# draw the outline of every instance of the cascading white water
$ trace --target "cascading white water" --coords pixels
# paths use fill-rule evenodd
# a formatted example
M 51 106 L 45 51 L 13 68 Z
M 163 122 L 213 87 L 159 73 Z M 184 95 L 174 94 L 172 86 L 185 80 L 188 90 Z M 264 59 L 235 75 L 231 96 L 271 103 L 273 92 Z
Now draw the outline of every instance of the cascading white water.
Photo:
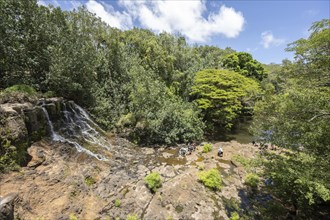
M 45 107 L 44 101 L 41 106 L 48 124 L 50 132 L 50 135 L 53 141 L 58 141 L 63 143 L 67 143 L 74 146 L 78 152 L 83 152 L 96 158 L 103 161 L 107 161 L 108 159 L 102 155 L 94 153 L 89 150 L 85 148 L 80 144 L 78 142 L 79 138 L 91 144 L 100 146 L 110 150 L 110 145 L 103 136 L 87 123 L 89 122 L 96 126 L 97 126 L 89 117 L 85 111 L 82 108 L 75 104 L 71 108 L 72 112 L 68 111 L 66 104 L 64 102 L 64 109 L 63 113 L 65 118 L 65 123 L 62 129 L 64 131 L 58 131 L 62 134 L 60 134 L 54 130 L 54 126 Z M 79 111 L 79 112 L 74 109 L 76 107 Z
M 69 119 L 69 124 L 71 124 L 71 129 L 76 132 L 72 132 L 75 133 L 81 136 L 84 140 L 85 141 L 91 144 L 100 146 L 101 147 L 108 149 L 106 150 L 111 150 L 111 146 L 107 140 L 94 128 L 96 128 L 101 131 L 102 130 L 98 125 L 93 122 L 85 111 L 79 106 L 72 102 L 69 108 L 73 111 L 71 112 L 67 111 L 67 116 Z M 79 129 L 74 129 L 74 127 L 76 127 Z
M 52 122 L 50 120 L 49 115 L 45 107 L 42 107 L 42 109 L 46 118 L 48 126 L 49 126 L 50 134 L 52 139 L 54 139 L 55 134 Z

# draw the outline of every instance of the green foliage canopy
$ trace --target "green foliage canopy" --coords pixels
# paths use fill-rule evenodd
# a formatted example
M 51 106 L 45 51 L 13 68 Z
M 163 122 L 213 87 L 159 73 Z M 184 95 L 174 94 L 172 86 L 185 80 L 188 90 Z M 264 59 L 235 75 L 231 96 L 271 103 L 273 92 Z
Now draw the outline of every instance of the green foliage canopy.
M 244 52 L 235 52 L 223 57 L 221 61 L 224 68 L 232 70 L 243 75 L 243 76 L 250 77 L 257 79 L 260 81 L 265 78 L 266 78 L 267 75 L 265 70 L 260 62 L 259 62 L 254 59 L 253 58 L 251 54 Z
M 235 119 L 239 116 L 243 109 L 252 106 L 260 90 L 259 85 L 254 79 L 250 79 L 232 71 L 224 70 L 207 69 L 209 70 L 204 70 L 197 73 L 194 80 L 194 85 L 192 89 L 191 95 L 202 111 L 205 119 L 208 123 L 220 125 L 229 129 L 233 124 Z
M 303 215 L 307 218 L 321 212 L 328 213 L 321 208 L 330 202 L 330 178 L 328 170 L 330 169 L 330 137 L 329 133 L 330 127 L 330 66 L 329 62 L 330 52 L 329 48 L 330 42 L 330 20 L 323 20 L 314 24 L 311 29 L 311 35 L 306 39 L 301 39 L 291 44 L 288 49 L 296 54 L 294 63 L 284 62 L 280 78 L 282 78 L 281 87 L 276 91 L 266 93 L 265 97 L 256 104 L 254 128 L 257 136 L 263 136 L 266 130 L 269 135 L 268 140 L 280 147 L 289 149 L 282 155 L 268 154 L 269 162 L 265 164 L 267 175 L 271 176 L 275 184 L 271 186 L 272 192 L 286 202 L 293 205 L 296 209 L 301 210 Z

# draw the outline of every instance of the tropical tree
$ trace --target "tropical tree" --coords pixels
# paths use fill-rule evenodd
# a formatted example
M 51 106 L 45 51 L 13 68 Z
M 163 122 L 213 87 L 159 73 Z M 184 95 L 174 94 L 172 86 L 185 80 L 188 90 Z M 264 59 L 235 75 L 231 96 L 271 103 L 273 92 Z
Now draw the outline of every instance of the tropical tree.
M 330 42 L 330 20 L 324 20 L 315 23 L 311 28 L 311 35 L 306 39 L 301 39 L 289 45 L 288 50 L 295 52 L 295 63 L 287 63 L 283 67 L 285 71 L 285 80 L 280 90 L 267 93 L 263 100 L 257 103 L 255 111 L 256 115 L 254 127 L 258 136 L 263 136 L 267 130 L 269 141 L 281 147 L 288 149 L 280 155 L 272 154 L 268 156 L 269 160 L 266 164 L 266 174 L 273 179 L 274 185 L 270 186 L 273 193 L 283 201 L 293 206 L 294 211 L 299 210 L 303 218 L 314 216 L 330 214 L 326 208 L 329 204 L 330 198 L 330 176 L 328 171 L 330 167 L 330 101 L 330 52 L 329 48 Z
M 252 55 L 248 53 L 244 52 L 236 52 L 228 55 L 222 58 L 221 62 L 223 67 L 227 69 L 229 69 L 239 73 L 247 77 L 251 77 L 259 80 L 260 81 L 266 77 L 267 76 L 266 72 L 261 63 L 253 59 Z
M 209 69 L 198 72 L 195 77 L 191 95 L 194 100 L 202 111 L 204 115 L 204 119 L 211 125 L 219 125 L 226 128 L 231 128 L 235 120 L 239 116 L 243 109 L 252 106 L 256 98 L 260 91 L 259 85 L 255 80 L 245 77 L 238 73 L 227 70 L 221 70 Z

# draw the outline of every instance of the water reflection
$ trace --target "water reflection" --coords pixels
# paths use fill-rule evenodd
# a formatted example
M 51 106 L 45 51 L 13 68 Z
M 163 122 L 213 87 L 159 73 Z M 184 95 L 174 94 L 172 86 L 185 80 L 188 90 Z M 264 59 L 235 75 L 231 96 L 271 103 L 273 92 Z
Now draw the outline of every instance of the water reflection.
M 249 131 L 249 129 L 252 124 L 252 120 L 246 120 L 243 122 L 238 123 L 232 131 L 220 131 L 211 138 L 215 140 L 213 141 L 224 141 L 222 142 L 230 141 L 234 140 L 242 144 L 247 144 L 252 142 L 253 140 L 253 136 Z

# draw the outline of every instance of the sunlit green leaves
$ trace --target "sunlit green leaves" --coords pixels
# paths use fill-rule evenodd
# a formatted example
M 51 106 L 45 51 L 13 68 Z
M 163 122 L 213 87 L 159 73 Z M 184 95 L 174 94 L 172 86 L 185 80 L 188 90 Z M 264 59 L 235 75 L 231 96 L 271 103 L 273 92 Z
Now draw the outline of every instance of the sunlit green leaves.
M 252 105 L 256 97 L 260 91 L 259 85 L 254 79 L 250 79 L 232 71 L 226 70 L 203 70 L 196 74 L 191 94 L 195 101 L 202 110 L 208 123 L 215 123 L 223 126 L 229 128 L 231 127 L 234 121 L 245 107 Z
M 279 77 L 277 82 L 273 81 L 275 85 L 281 84 L 278 90 L 266 92 L 264 98 L 256 104 L 254 126 L 257 136 L 263 136 L 265 130 L 271 133 L 269 140 L 278 146 L 290 149 L 281 155 L 266 156 L 271 160 L 265 166 L 266 174 L 272 177 L 274 185 L 270 187 L 273 193 L 284 201 L 292 204 L 303 212 L 304 216 L 315 216 L 315 211 L 320 209 L 330 201 L 330 177 L 329 173 L 330 165 L 330 98 L 330 76 L 329 59 L 330 55 L 329 20 L 323 20 L 312 25 L 310 38 L 301 39 L 289 45 L 288 50 L 295 52 L 296 63 L 284 62 L 281 71 L 277 70 Z

